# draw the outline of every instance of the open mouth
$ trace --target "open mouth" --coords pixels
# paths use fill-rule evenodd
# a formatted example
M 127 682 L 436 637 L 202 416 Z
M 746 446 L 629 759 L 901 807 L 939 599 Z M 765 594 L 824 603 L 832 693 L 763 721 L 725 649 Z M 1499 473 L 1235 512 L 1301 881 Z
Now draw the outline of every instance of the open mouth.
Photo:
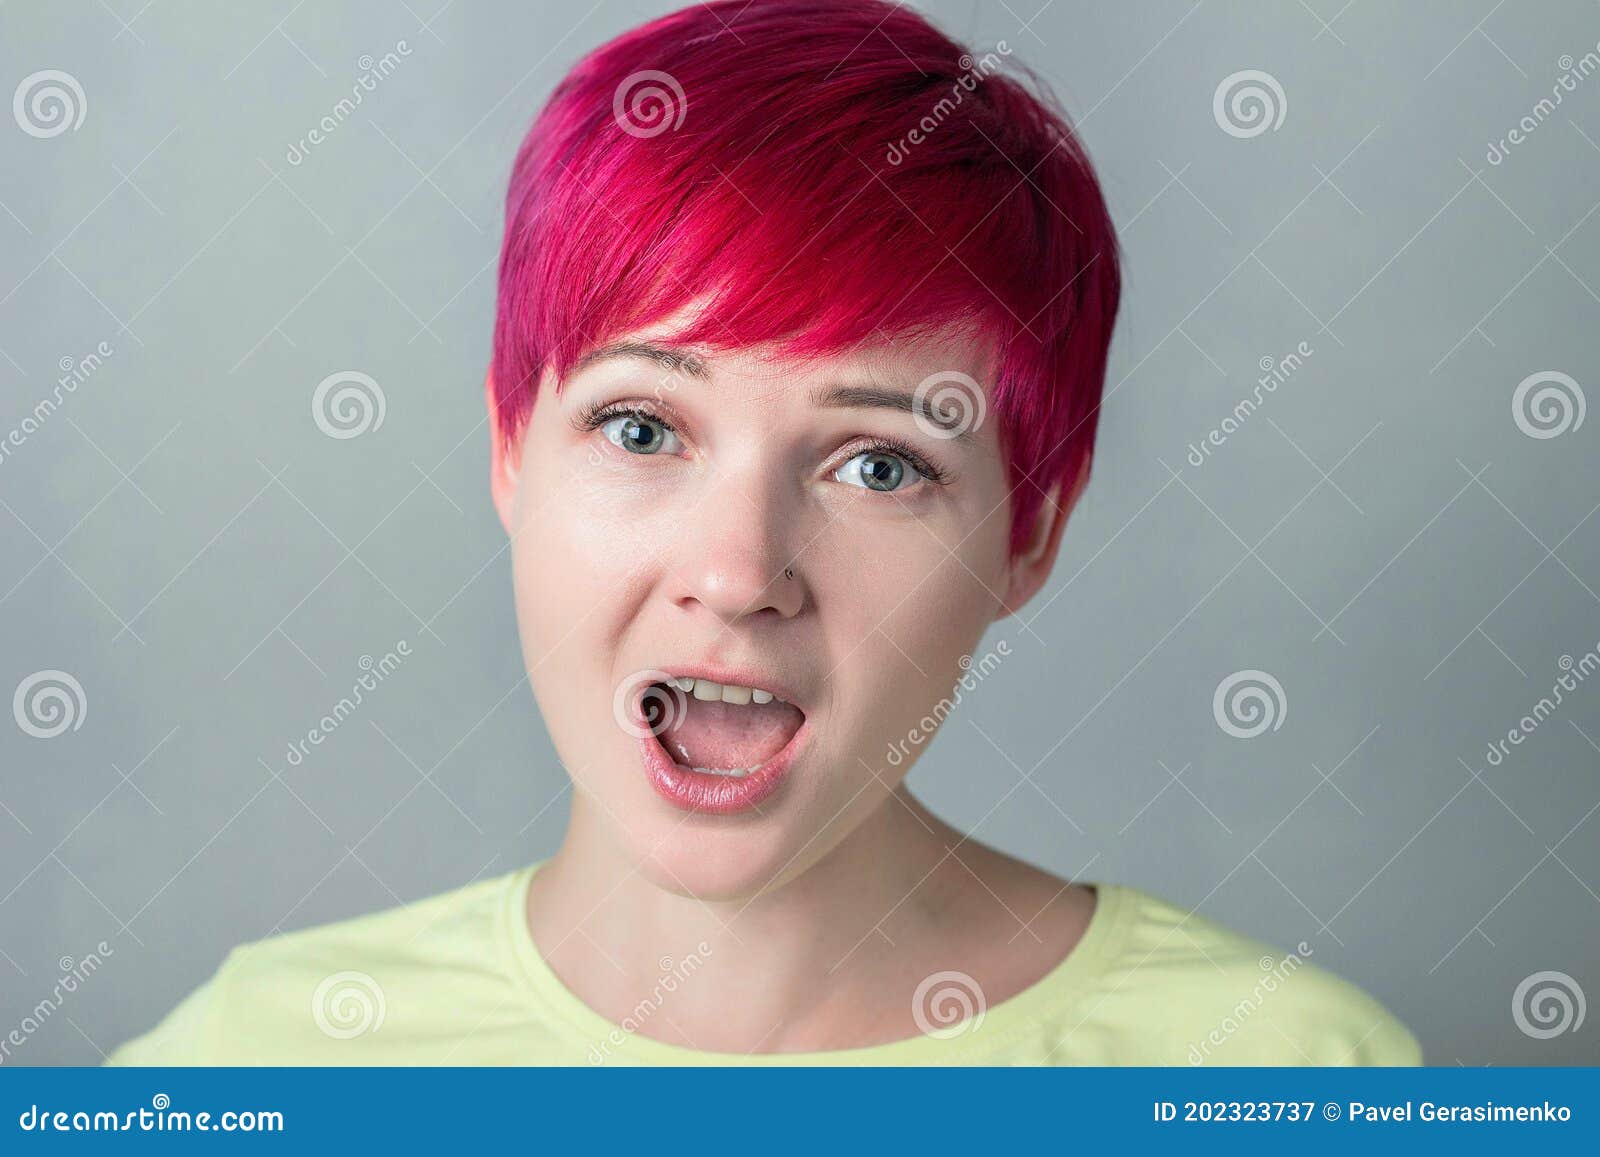
M 800 709 L 764 689 L 720 683 L 705 679 L 679 677 L 669 684 L 654 683 L 643 704 L 647 722 L 656 730 L 659 743 L 682 769 L 703 773 L 743 779 L 788 745 L 805 720 Z
M 801 709 L 770 690 L 695 677 L 669 676 L 644 688 L 637 707 L 649 731 L 643 738 L 647 771 L 658 793 L 685 810 L 726 814 L 752 807 L 775 790 L 793 760 L 806 717 Z

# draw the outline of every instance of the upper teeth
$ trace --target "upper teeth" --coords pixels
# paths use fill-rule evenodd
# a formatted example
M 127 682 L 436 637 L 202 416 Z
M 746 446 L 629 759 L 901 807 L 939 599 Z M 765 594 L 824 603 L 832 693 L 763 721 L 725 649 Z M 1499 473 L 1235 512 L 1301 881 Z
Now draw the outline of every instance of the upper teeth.
M 765 704 L 779 698 L 767 690 L 746 686 L 720 683 L 707 679 L 674 677 L 673 682 L 680 690 L 691 693 L 695 699 L 705 701 L 719 701 L 743 706 L 750 703 Z

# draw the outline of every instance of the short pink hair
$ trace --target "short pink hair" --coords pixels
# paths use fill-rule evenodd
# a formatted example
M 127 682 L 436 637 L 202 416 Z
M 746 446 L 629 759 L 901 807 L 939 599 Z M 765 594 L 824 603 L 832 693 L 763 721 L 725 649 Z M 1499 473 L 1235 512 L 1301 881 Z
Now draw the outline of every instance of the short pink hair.
M 1118 243 L 1095 174 L 1068 120 L 1042 83 L 998 70 L 1005 43 L 979 61 L 914 11 L 877 0 L 724 0 L 687 7 L 615 38 L 583 59 L 558 85 L 521 146 L 510 176 L 492 367 L 500 434 L 510 444 L 521 434 L 543 373 L 562 381 L 583 355 L 631 330 L 660 323 L 694 301 L 709 304 L 673 341 L 714 350 L 770 343 L 793 358 L 830 356 L 877 338 L 922 335 L 960 326 L 994 344 L 998 371 L 985 396 L 1011 471 L 1011 551 L 1026 543 L 1050 485 L 1068 487 L 1090 458 L 1120 290 Z

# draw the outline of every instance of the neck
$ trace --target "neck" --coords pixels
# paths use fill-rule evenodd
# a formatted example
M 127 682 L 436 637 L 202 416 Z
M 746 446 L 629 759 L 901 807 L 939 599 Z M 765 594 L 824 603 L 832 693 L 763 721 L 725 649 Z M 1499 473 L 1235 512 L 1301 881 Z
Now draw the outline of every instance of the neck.
M 906 976 L 934 971 L 956 925 L 971 914 L 971 876 L 951 852 L 961 835 L 928 811 L 901 786 L 833 849 L 794 878 L 749 898 L 708 902 L 664 890 L 642 875 L 576 797 L 564 846 L 536 874 L 529 893 L 528 916 L 535 943 L 563 983 L 591 1008 L 615 1022 L 622 1021 L 673 964 L 695 956 L 693 980 L 681 985 L 640 1032 L 667 1043 L 717 1052 L 783 1052 L 856 1047 L 898 1039 L 913 1032 Z

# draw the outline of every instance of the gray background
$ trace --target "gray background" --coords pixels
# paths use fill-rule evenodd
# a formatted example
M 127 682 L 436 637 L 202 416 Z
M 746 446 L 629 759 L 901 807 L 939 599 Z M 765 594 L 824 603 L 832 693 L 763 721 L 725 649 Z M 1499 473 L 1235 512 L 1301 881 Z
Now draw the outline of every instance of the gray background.
M 951 2 L 924 7 L 982 48 L 1001 38 L 1052 82 L 1084 132 L 1126 247 L 1128 280 L 1093 483 L 1067 534 L 1056 577 L 1020 621 L 996 625 L 1014 653 L 966 702 L 911 781 L 950 820 L 1056 871 L 1143 886 L 1337 971 L 1369 989 L 1416 1030 L 1434 1064 L 1578 1063 L 1600 1060 L 1600 1016 L 1547 1040 L 1518 1030 L 1512 992 L 1531 973 L 1557 969 L 1600 998 L 1600 678 L 1585 684 L 1498 768 L 1484 754 L 1600 637 L 1600 415 L 1556 438 L 1529 438 L 1512 418 L 1512 392 L 1530 373 L 1562 370 L 1600 403 L 1600 75 L 1590 77 L 1497 166 L 1485 154 L 1600 37 L 1596 4 L 1122 3 Z M 488 502 L 482 402 L 504 181 L 516 145 L 547 91 L 581 53 L 666 4 L 236 4 L 37 1 L 0 7 L 0 97 L 41 68 L 69 71 L 87 97 L 81 127 L 38 140 L 0 111 L 0 436 L 16 428 L 73 362 L 107 341 L 114 353 L 0 464 L 0 701 L 37 670 L 67 670 L 85 691 L 79 728 L 35 739 L 0 711 L 0 1036 L 103 939 L 115 953 L 12 1057 L 14 1063 L 90 1063 L 161 1016 L 241 941 L 389 906 L 502 872 L 554 849 L 569 793 L 521 672 L 502 534 Z M 310 413 L 316 383 L 347 368 L 372 375 L 388 403 L 383 425 L 351 440 L 324 436 Z M 1281 726 L 1249 741 L 1227 735 L 1212 712 L 1218 682 L 1246 668 L 1270 671 L 1285 689 Z M 1282 126 L 1247 139 L 1226 134 L 1212 113 L 1217 85 L 1243 68 L 1270 71 L 1287 96 Z M 289 767 L 285 749 L 352 687 L 362 661 L 405 639 L 413 654 L 309 760 Z M 1185 455 L 1252 390 L 1258 364 L 1306 341 L 1315 353 L 1199 468 Z M 301 165 L 285 153 L 399 40 L 412 52 Z

